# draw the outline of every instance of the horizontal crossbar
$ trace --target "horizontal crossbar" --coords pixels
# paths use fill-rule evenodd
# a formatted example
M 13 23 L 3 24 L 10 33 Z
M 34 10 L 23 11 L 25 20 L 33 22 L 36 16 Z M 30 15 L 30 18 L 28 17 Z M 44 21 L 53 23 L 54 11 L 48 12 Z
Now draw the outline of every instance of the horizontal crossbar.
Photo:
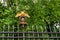
M 30 37 L 27 36 L 23 37 L 21 36 L 17 37 L 19 36 L 15 37 L 11 36 L 7 37 L 9 36 L 3 36 L 5 37 L 0 36 L 0 38 L 39 38 L 37 39 L 42 38 L 47 39 L 47 38 L 51 39 L 56 38 L 60 38 L 60 37 L 34 37 L 28 36 Z
M 60 34 L 60 32 L 0 32 L 0 34 L 5 34 L 10 33 L 8 34 L 17 33 L 21 33 L 32 34 L 32 33 L 35 34 Z

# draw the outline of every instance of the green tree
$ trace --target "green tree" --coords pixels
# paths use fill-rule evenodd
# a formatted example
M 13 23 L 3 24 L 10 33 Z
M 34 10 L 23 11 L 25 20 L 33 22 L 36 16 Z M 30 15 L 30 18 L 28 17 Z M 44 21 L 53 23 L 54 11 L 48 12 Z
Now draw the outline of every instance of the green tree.
M 0 16 L 0 22 L 5 24 L 14 24 L 19 22 L 19 18 L 15 18 L 15 16 L 18 11 L 25 10 L 31 17 L 30 19 L 27 19 L 28 25 L 42 25 L 42 26 L 50 25 L 52 27 L 54 24 L 60 21 L 60 18 L 59 17 L 60 17 L 60 1 L 57 0 L 50 0 L 49 2 L 48 0 L 35 0 L 34 2 L 33 0 L 19 0 L 19 1 L 18 0 L 7 0 L 7 6 L 2 6 L 2 4 L 0 3 L 1 4 L 1 7 L 0 7 L 1 9 L 0 10 L 1 10 L 1 14 L 0 15 L 2 15 L 2 16 Z M 1 7 L 2 7 L 2 8 Z M 47 22 L 47 23 L 46 23 Z

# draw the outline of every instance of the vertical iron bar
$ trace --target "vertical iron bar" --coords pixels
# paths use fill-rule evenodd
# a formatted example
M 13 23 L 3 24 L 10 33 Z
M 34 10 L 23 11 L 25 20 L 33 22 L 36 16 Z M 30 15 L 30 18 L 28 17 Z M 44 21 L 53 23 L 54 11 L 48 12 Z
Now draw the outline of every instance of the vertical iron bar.
M 38 33 L 38 26 L 36 26 L 36 29 Z M 38 36 L 39 37 L 39 33 Z M 37 39 L 39 40 L 41 39 Z
M 57 33 L 56 32 L 56 37 L 58 37 Z M 56 39 L 58 40 L 58 38 Z
M 18 30 L 17 25 L 15 25 L 14 30 L 14 32 L 17 32 L 17 28 Z M 18 37 L 18 34 L 16 33 L 14 33 L 14 37 Z M 19 38 L 14 38 L 14 40 L 17 40 Z
M 9 26 L 8 24 L 8 33 L 9 32 Z M 9 34 L 9 33 L 8 34 L 8 38 L 9 36 Z M 8 39 L 9 40 L 9 38 Z
M 18 26 L 18 33 L 19 31 L 19 24 Z M 18 40 L 19 40 L 19 32 L 18 34 Z
M 43 33 L 43 26 L 41 26 L 41 29 Z M 44 36 L 42 32 L 42 38 Z M 44 38 L 42 39 L 44 40 Z
M 34 32 L 34 28 L 33 27 L 35 26 L 32 26 L 32 33 L 33 31 Z M 34 33 L 33 33 L 33 37 L 34 37 Z M 32 39 L 35 40 L 35 38 Z
M 49 37 L 51 36 L 52 35 L 47 33 L 48 37 Z M 47 27 L 44 29 L 46 29 L 46 33 L 47 31 Z M 51 29 L 49 25 L 50 30 L 51 32 Z M 50 40 L 49 38 L 47 39 Z
M 28 32 L 28 37 L 30 37 L 30 34 Z M 26 27 L 29 29 L 29 26 Z M 30 40 L 30 39 L 31 38 L 27 39 Z M 29 30 L 28 29 L 28 31 L 29 31 Z
M 46 25 L 45 28 L 45 29 L 47 33 Z M 49 40 L 49 38 L 46 39 Z M 48 35 L 48 33 L 46 34 Z M 49 36 L 47 36 L 47 37 L 48 37 Z
M 4 26 L 3 24 L 3 28 L 2 31 L 4 32 L 5 24 Z M 4 37 L 4 33 L 3 32 L 3 36 Z M 3 38 L 2 39 L 3 40 L 5 39 Z
M 24 24 L 22 24 L 22 30 L 23 36 L 23 40 L 25 40 L 24 28 Z
M 55 27 L 54 25 L 54 32 L 56 32 L 56 28 Z M 57 36 L 57 32 L 56 34 L 56 38 Z M 58 40 L 58 38 L 56 39 Z
M 14 26 L 13 24 L 13 33 L 14 32 Z M 14 36 L 14 34 L 14 33 L 13 34 L 13 38 Z M 14 40 L 14 38 L 13 39 Z
M 49 24 L 50 32 L 52 32 L 52 31 L 51 26 Z M 50 34 L 52 38 L 53 36 L 52 33 Z M 54 39 L 50 39 L 52 40 Z M 50 37 L 50 36 L 49 35 L 49 37 Z

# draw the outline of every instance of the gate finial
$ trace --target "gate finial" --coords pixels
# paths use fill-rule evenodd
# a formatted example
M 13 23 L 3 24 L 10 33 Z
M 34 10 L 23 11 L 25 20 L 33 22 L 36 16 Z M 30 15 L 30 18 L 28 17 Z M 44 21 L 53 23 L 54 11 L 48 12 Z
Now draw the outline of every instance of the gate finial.
M 20 13 L 19 11 L 15 17 L 20 17 L 20 22 L 21 20 L 20 24 L 26 24 L 26 17 L 30 18 L 30 16 L 24 11 L 20 11 Z

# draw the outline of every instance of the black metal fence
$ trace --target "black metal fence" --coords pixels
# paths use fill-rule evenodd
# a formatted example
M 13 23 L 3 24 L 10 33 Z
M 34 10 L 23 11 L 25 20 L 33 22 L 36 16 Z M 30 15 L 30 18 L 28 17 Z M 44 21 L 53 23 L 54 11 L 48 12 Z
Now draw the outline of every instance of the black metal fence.
M 57 27 L 53 27 L 53 29 L 49 28 L 51 32 L 47 32 L 47 28 L 42 26 L 28 26 L 24 28 L 24 32 L 22 32 L 22 30 L 21 26 L 17 25 L 17 26 L 12 25 L 14 26 L 6 25 L 4 25 L 0 27 L 0 40 L 60 40 L 60 32 L 56 31 L 59 30 L 55 28 Z M 5 5 L 5 2 L 3 2 L 3 5 Z M 52 31 L 53 31 L 53 32 L 52 33 Z
M 60 40 L 60 32 L 57 32 L 54 26 L 54 29 L 53 27 L 54 32 L 47 32 L 47 31 L 46 27 L 40 26 L 28 26 L 24 28 L 24 32 L 22 32 L 22 30 L 21 26 L 16 26 L 12 25 L 14 26 L 6 25 L 2 25 L 4 26 L 0 27 L 0 40 Z

